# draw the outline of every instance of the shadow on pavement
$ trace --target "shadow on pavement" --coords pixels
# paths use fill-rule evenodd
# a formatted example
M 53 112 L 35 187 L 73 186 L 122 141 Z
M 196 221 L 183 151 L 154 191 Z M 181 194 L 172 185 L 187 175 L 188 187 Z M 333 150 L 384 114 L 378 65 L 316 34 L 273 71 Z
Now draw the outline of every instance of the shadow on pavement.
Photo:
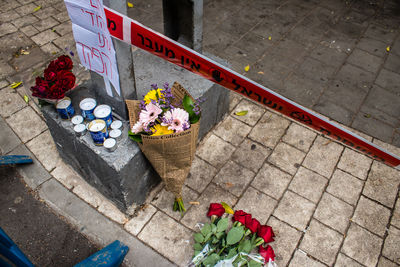
M 98 248 L 66 222 L 51 211 L 45 204 L 37 199 L 34 194 L 25 184 L 14 167 L 0 167 L 0 226 L 13 240 L 31 261 L 34 265 L 41 266 L 72 266 L 96 252 Z

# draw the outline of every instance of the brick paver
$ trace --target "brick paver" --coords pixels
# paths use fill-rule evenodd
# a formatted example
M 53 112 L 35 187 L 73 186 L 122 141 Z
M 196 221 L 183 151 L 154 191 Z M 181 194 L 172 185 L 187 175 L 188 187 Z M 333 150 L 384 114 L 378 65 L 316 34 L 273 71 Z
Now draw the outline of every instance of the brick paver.
M 42 198 L 52 198 L 52 205 L 58 201 L 74 224 L 73 214 L 83 221 L 89 220 L 53 192 L 47 192 L 46 188 L 64 188 L 69 200 L 73 194 L 74 204 L 86 202 L 91 214 L 98 214 L 106 223 L 102 225 L 118 224 L 122 227 L 112 227 L 122 239 L 138 238 L 175 264 L 185 266 L 192 255 L 193 232 L 198 230 L 198 223 L 209 222 L 205 216 L 209 203 L 224 201 L 235 208 L 250 212 L 263 223 L 267 222 L 275 229 L 276 241 L 272 243 L 278 266 L 399 266 L 400 220 L 399 192 L 400 172 L 320 135 L 312 130 L 289 120 L 237 95 L 232 95 L 229 115 L 201 141 L 189 176 L 182 191 L 187 211 L 183 216 L 171 210 L 173 195 L 160 186 L 155 189 L 146 203 L 128 215 L 124 214 L 66 164 L 61 161 L 56 164 L 57 155 L 40 112 L 31 100 L 28 105 L 23 99 L 25 88 L 12 89 L 7 86 L 25 72 L 31 71 L 31 66 L 42 63 L 67 47 L 74 50 L 69 18 L 61 0 L 16 1 L 4 0 L 0 13 L 0 101 L 1 129 L 0 147 L 1 153 L 31 154 L 36 164 L 21 167 L 20 172 L 33 190 L 39 188 Z M 394 13 L 398 4 L 394 1 L 386 0 L 383 13 L 377 2 L 366 3 L 358 1 L 269 1 L 242 1 L 234 2 L 209 0 L 204 2 L 204 50 L 229 60 L 235 70 L 293 100 L 361 132 L 366 138 L 396 154 L 400 155 L 400 125 L 399 86 L 400 82 L 399 59 L 400 53 L 399 16 Z M 162 32 L 161 1 L 138 1 L 128 12 L 142 23 Z M 21 48 L 33 52 L 29 55 L 12 56 Z M 239 117 L 234 113 L 245 110 L 249 113 Z M 251 69 L 247 72 L 243 69 L 248 63 Z M 88 228 L 96 232 L 91 221 Z M 34 12 L 34 8 L 40 5 L 41 10 Z

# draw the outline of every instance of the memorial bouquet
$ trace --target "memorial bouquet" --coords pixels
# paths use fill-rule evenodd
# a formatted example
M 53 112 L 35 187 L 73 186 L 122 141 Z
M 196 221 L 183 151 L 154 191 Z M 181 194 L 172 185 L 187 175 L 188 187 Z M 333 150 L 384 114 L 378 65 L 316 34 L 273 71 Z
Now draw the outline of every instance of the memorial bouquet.
M 275 255 L 271 246 L 266 244 L 274 241 L 275 236 L 271 227 L 266 225 L 261 225 L 257 219 L 253 218 L 251 214 L 247 213 L 242 210 L 233 211 L 227 204 L 223 203 L 211 203 L 208 211 L 207 216 L 211 218 L 211 222 L 204 225 L 201 229 L 199 233 L 194 234 L 194 257 L 189 266 L 208 266 L 229 267 L 238 266 L 259 267 L 263 266 L 274 267 L 278 266 L 274 261 Z M 229 217 L 223 218 L 224 213 L 232 214 L 233 225 L 229 230 Z M 250 253 L 257 248 L 258 253 Z
M 140 148 L 162 179 L 166 186 L 167 191 L 171 192 L 175 195 L 174 210 L 184 212 L 185 210 L 182 198 L 182 187 L 190 171 L 191 165 L 194 157 L 199 129 L 201 111 L 200 113 L 199 101 L 195 101 L 183 87 L 179 83 L 175 82 L 171 89 L 166 82 L 163 90 L 154 84 L 149 92 L 144 96 L 144 100 L 127 100 L 126 103 L 128 108 L 131 128 L 129 132 L 130 138 L 138 143 Z
M 75 75 L 72 73 L 73 63 L 70 57 L 65 55 L 62 55 L 56 59 L 50 62 L 50 63 L 43 73 L 43 77 L 40 76 L 36 77 L 36 81 L 35 86 L 30 88 L 32 95 L 38 98 L 46 101 L 55 102 L 65 97 L 66 92 L 74 88 L 76 79 Z

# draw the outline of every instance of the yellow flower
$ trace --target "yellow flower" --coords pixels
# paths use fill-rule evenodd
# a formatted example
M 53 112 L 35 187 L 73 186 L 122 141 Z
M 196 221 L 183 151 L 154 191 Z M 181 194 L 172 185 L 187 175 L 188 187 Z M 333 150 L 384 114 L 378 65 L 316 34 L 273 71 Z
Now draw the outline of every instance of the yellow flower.
M 172 130 L 169 130 L 167 126 L 163 126 L 159 124 L 156 124 L 152 129 L 153 133 L 152 136 L 157 136 L 171 134 L 175 131 Z
M 163 98 L 163 94 L 161 92 L 162 89 L 158 88 L 157 90 L 152 90 L 147 93 L 144 98 L 145 103 L 146 105 L 150 103 L 151 101 L 152 100 L 158 101 L 157 100 L 157 93 L 158 95 L 162 100 Z

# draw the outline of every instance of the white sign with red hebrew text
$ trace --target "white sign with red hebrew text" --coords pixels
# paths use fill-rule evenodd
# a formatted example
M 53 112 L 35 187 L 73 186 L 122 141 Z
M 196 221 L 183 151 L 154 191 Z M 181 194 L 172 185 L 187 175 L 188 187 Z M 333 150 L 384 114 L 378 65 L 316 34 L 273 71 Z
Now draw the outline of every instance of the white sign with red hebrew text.
M 110 34 L 107 28 L 107 22 L 102 1 L 103 0 L 64 0 L 72 23 L 73 34 L 76 42 L 77 51 L 82 65 L 104 77 L 106 90 L 108 95 L 113 96 L 112 90 L 109 81 L 113 85 L 119 96 L 120 94 L 120 89 L 119 76 L 114 48 Z

